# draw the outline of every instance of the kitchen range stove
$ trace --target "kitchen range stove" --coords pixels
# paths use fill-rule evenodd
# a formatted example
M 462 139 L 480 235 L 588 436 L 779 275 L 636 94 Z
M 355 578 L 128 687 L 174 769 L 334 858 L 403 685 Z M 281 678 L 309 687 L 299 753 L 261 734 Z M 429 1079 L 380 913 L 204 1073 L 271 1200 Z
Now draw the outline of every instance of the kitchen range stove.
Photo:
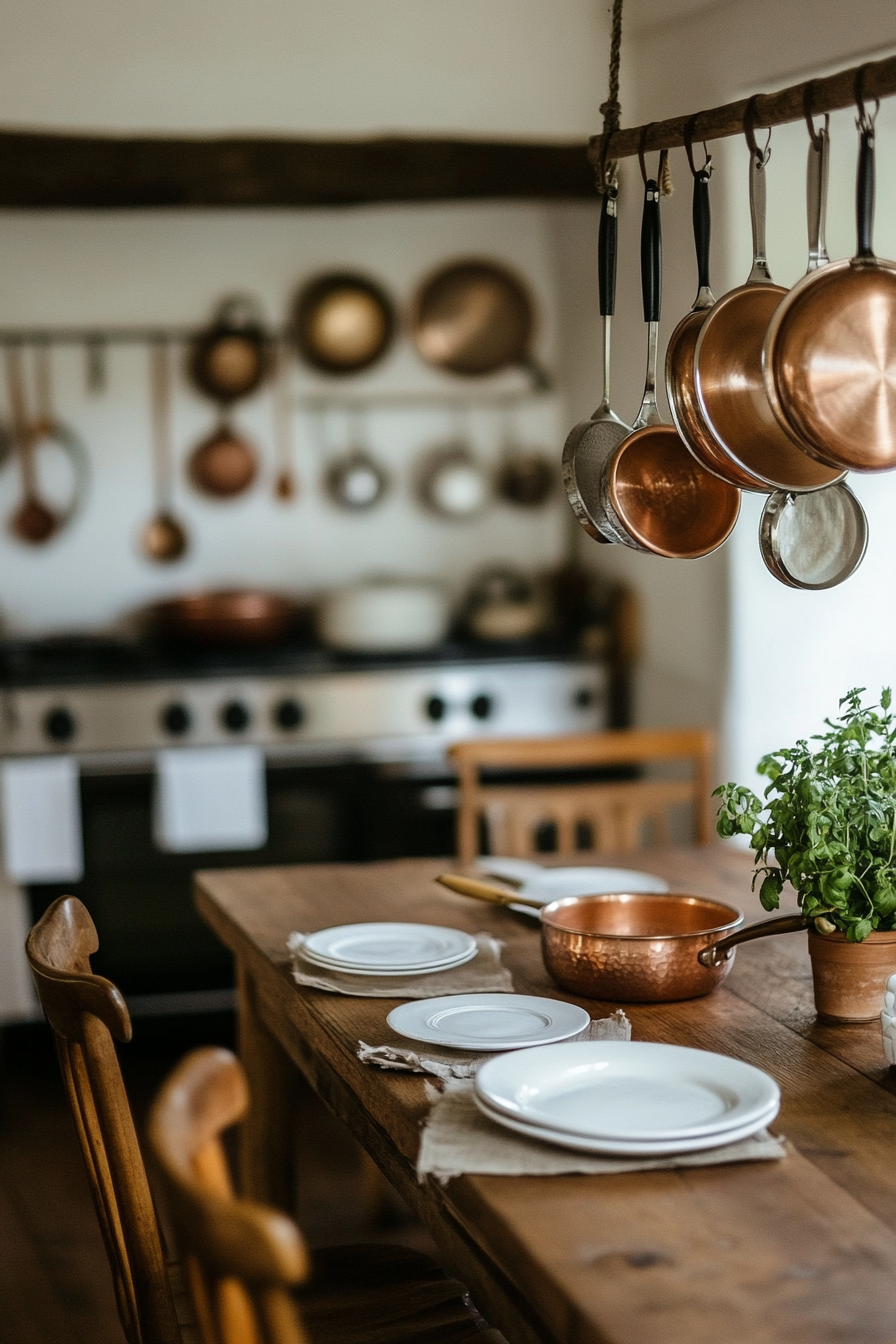
M 79 763 L 85 868 L 80 883 L 31 885 L 27 892 L 33 918 L 63 891 L 81 896 L 98 926 L 100 945 L 94 968 L 118 982 L 136 1013 L 195 1010 L 228 1003 L 233 979 L 229 956 L 201 922 L 191 906 L 191 875 L 197 868 L 360 860 L 453 853 L 456 792 L 445 752 L 450 742 L 474 736 L 534 736 L 590 731 L 606 726 L 609 682 L 606 666 L 548 642 L 509 646 L 448 644 L 424 654 L 368 657 L 331 654 L 306 642 L 261 649 L 207 649 L 108 638 L 75 637 L 0 641 L 0 754 L 7 757 L 74 756 Z M 175 855 L 158 849 L 152 834 L 156 752 L 181 746 L 209 747 L 250 743 L 264 751 L 269 837 L 260 850 Z

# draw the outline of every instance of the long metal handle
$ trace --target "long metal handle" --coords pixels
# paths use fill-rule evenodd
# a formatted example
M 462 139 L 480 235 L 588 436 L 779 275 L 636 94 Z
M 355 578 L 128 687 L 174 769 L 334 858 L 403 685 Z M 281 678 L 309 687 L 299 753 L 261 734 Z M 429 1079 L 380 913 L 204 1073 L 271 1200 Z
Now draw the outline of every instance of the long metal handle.
M 773 283 L 766 255 L 766 185 L 765 168 L 768 160 L 766 154 L 759 158 L 751 152 L 749 185 L 750 199 L 750 209 L 753 245 L 753 264 L 747 284 Z
M 829 262 L 825 239 L 825 226 L 829 172 L 829 137 L 826 125 L 818 134 L 818 144 L 810 140 L 807 167 L 807 212 L 809 247 L 808 272 L 812 271 Z
M 861 258 L 873 258 L 872 238 L 875 190 L 875 171 L 874 132 L 873 127 L 865 127 L 861 130 L 856 195 L 857 235 L 858 242 L 857 256 Z
M 440 874 L 435 880 L 445 887 L 459 894 L 501 906 L 522 905 L 541 910 L 543 902 L 524 897 L 517 893 L 507 891 L 491 884 L 475 879 L 453 874 Z
M 697 955 L 698 962 L 707 967 L 715 967 L 728 960 L 731 949 L 742 943 L 774 934 L 792 932 L 806 929 L 811 921 L 803 915 L 777 917 L 742 929 L 702 949 Z

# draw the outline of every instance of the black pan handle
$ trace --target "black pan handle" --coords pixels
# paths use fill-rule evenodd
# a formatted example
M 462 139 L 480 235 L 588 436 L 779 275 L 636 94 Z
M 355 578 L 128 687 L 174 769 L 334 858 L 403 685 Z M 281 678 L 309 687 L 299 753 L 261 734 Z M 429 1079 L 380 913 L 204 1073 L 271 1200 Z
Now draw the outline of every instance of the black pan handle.
M 618 192 L 617 188 L 612 188 L 603 194 L 599 233 L 599 244 L 598 259 L 600 310 L 601 316 L 612 316 L 615 311 L 616 278 L 617 270 L 617 204 Z
M 641 273 L 644 320 L 649 323 L 659 321 L 660 314 L 662 283 L 661 232 L 659 205 L 659 190 L 656 180 L 650 179 L 646 181 L 641 232 Z
M 705 169 L 694 175 L 692 210 L 693 228 L 698 271 L 698 289 L 710 289 L 709 269 L 711 220 L 710 214 L 709 185 L 710 175 Z
M 774 934 L 792 932 L 806 929 L 811 921 L 803 915 L 793 915 L 773 918 L 740 930 L 702 949 L 697 955 L 698 962 L 707 967 L 716 967 L 728 959 L 730 950 L 741 943 Z
M 858 241 L 857 256 L 861 258 L 873 258 L 872 239 L 875 188 L 875 170 L 874 131 L 873 127 L 862 127 L 860 134 L 860 148 L 858 166 L 856 196 L 857 236 Z

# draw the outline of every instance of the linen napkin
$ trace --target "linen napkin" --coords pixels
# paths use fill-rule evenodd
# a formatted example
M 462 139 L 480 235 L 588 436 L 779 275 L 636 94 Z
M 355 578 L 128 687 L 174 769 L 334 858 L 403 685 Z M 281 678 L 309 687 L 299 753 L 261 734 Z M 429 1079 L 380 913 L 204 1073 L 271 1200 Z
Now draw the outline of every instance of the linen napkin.
M 412 1050 L 399 1043 L 406 1039 L 393 1032 L 386 1043 L 373 1047 L 359 1040 L 358 1059 L 381 1069 L 427 1074 L 443 1079 L 468 1079 L 473 1077 L 482 1064 L 499 1052 L 471 1052 L 443 1049 L 427 1044 Z M 592 1020 L 584 1030 L 569 1040 L 631 1040 L 631 1024 L 622 1010 L 617 1010 L 611 1017 Z
M 473 1081 L 452 1079 L 445 1081 L 443 1093 L 427 1082 L 427 1094 L 433 1105 L 422 1132 L 417 1164 L 419 1181 L 431 1174 L 442 1184 L 462 1174 L 528 1175 L 605 1174 L 684 1167 L 699 1167 L 745 1161 L 777 1160 L 786 1156 L 787 1142 L 762 1130 L 745 1140 L 714 1149 L 668 1156 L 646 1157 L 613 1157 L 579 1152 L 516 1134 L 483 1115 L 475 1104 Z
M 292 958 L 293 976 L 297 984 L 347 996 L 383 998 L 422 999 L 452 994 L 491 992 L 514 992 L 511 972 L 501 964 L 502 942 L 484 933 L 475 935 L 478 952 L 469 962 L 446 970 L 415 976 L 369 976 L 348 974 L 317 965 L 302 957 L 302 947 L 308 935 L 293 931 L 286 942 Z

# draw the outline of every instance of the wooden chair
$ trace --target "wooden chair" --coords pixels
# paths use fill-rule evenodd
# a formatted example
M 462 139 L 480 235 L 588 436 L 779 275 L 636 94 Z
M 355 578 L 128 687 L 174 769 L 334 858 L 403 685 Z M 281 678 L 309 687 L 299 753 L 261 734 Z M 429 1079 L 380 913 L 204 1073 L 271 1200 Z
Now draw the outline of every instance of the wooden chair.
M 193 1316 L 188 1294 L 181 1289 L 177 1263 L 167 1260 L 113 1040 L 127 1042 L 132 1033 L 128 1011 L 120 991 L 109 981 L 91 972 L 90 957 L 99 946 L 95 927 L 85 906 L 74 897 L 61 897 L 53 903 L 30 932 L 25 946 L 40 1002 L 55 1036 L 62 1074 L 112 1272 L 119 1315 L 128 1344 L 182 1344 L 197 1338 L 192 1327 Z
M 705 729 L 669 729 L 661 730 L 623 730 L 556 738 L 464 741 L 449 748 L 459 774 L 458 851 L 461 862 L 471 863 L 480 852 L 480 824 L 485 823 L 490 853 L 525 858 L 539 855 L 538 837 L 547 823 L 556 831 L 556 852 L 571 855 L 578 851 L 622 853 L 642 848 L 648 832 L 653 843 L 670 843 L 670 808 L 688 803 L 692 808 L 694 841 L 705 845 L 710 839 L 709 794 L 710 764 L 715 742 L 714 733 Z M 690 761 L 692 775 L 686 780 L 642 778 L 602 782 L 534 785 L 483 783 L 481 771 L 534 771 L 653 765 L 673 761 Z
M 465 1297 L 463 1286 L 448 1277 L 429 1257 L 402 1247 L 381 1245 L 335 1248 L 308 1254 L 298 1228 L 283 1212 L 235 1196 L 221 1139 L 222 1132 L 245 1116 L 250 1101 L 243 1067 L 230 1051 L 208 1047 L 187 1055 L 162 1087 L 151 1110 L 148 1133 L 151 1150 L 159 1168 L 173 1224 L 183 1248 L 203 1344 L 307 1344 L 309 1337 L 313 1344 L 505 1344 L 499 1332 L 488 1329 Z

